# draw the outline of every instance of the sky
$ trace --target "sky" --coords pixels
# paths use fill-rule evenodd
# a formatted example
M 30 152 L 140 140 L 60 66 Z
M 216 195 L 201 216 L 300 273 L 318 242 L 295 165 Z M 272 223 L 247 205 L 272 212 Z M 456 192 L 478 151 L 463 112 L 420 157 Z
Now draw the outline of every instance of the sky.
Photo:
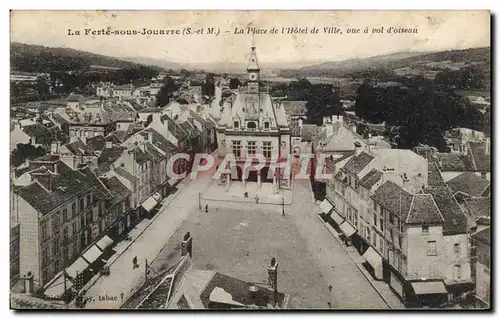
M 490 46 L 490 11 L 484 11 L 98 11 L 12 11 L 11 16 L 11 41 L 55 47 L 64 47 L 117 57 L 141 57 L 180 63 L 245 63 L 253 38 L 252 34 L 235 34 L 235 28 L 244 29 L 249 26 L 267 30 L 268 34 L 256 34 L 255 39 L 260 63 L 283 63 L 333 61 L 367 57 L 405 51 L 433 51 Z M 85 29 L 98 30 L 108 27 L 112 30 L 173 29 L 183 29 L 188 27 L 194 29 L 215 27 L 220 29 L 220 35 L 164 35 L 148 36 L 144 35 L 100 36 L 84 35 Z M 320 32 L 316 34 L 269 34 L 271 27 L 281 31 L 282 27 L 308 28 L 308 32 L 315 26 Z M 386 31 L 389 27 L 419 29 L 415 34 L 372 34 L 372 29 L 383 27 Z M 323 32 L 323 27 L 337 27 L 343 30 L 343 34 L 327 34 Z M 68 35 L 68 29 L 81 31 L 81 35 Z M 361 30 L 356 34 L 347 34 L 347 28 Z M 365 26 L 369 31 L 368 35 L 363 32 Z

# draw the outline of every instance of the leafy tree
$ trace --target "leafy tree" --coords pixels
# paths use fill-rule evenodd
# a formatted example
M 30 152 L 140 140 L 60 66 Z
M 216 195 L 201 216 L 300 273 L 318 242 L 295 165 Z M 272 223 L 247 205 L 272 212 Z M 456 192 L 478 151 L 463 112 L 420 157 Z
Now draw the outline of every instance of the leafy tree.
M 46 153 L 45 149 L 41 147 L 35 147 L 30 144 L 18 144 L 16 149 L 12 151 L 10 158 L 10 163 L 12 167 L 16 167 L 24 163 L 27 159 L 31 160 L 45 155 Z
M 173 97 L 175 92 L 178 90 L 178 87 L 174 80 L 169 76 L 168 76 L 164 79 L 164 83 L 157 95 L 156 98 L 156 105 L 160 107 L 162 107 L 168 104 Z
M 241 83 L 239 79 L 237 78 L 231 78 L 230 83 L 229 81 L 229 85 L 230 89 L 236 89 L 241 86 Z
M 202 95 L 212 97 L 215 95 L 215 83 L 214 74 L 210 73 L 208 75 L 207 73 L 205 80 L 202 84 Z
M 332 85 L 314 85 L 312 87 L 310 96 L 306 105 L 307 111 L 307 118 L 309 122 L 314 123 L 321 125 L 323 122 L 323 117 L 332 115 L 337 114 L 341 114 L 343 111 L 339 96 L 337 92 L 333 90 Z

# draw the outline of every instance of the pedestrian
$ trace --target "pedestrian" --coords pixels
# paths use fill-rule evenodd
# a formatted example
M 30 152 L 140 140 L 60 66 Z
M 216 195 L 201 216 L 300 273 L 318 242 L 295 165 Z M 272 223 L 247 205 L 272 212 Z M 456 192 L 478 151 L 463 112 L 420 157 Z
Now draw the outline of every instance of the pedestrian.
M 134 269 L 139 267 L 137 263 L 137 257 L 136 255 L 133 259 L 133 269 Z
M 258 205 L 259 201 L 259 198 L 257 194 L 255 197 L 255 201 Z
M 124 298 L 124 294 L 122 291 L 120 294 L 121 300 L 122 305 L 123 303 Z
M 208 213 L 208 204 L 206 204 L 205 207 L 205 212 Z

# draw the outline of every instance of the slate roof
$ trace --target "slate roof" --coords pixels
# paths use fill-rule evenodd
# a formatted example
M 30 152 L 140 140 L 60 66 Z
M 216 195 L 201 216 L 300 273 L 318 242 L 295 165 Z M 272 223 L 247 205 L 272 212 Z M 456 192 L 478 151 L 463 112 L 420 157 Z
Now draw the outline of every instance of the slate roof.
M 439 153 L 436 155 L 439 161 L 441 171 L 475 171 L 473 164 L 468 156 L 454 153 Z
M 191 117 L 192 117 L 201 124 L 203 125 L 208 123 L 208 121 L 206 120 L 197 113 L 193 111 L 190 108 L 189 113 Z
M 450 234 L 467 233 L 467 220 L 466 216 L 462 211 L 459 205 L 453 196 L 449 188 L 447 187 L 435 187 L 431 188 L 425 188 L 424 193 L 432 195 L 433 198 L 444 219 L 443 230 L 444 235 Z
M 187 132 L 172 119 L 167 115 L 162 115 L 161 118 L 162 123 L 167 122 L 168 129 L 174 136 L 179 142 L 184 140 L 185 139 L 189 136 L 189 133 Z
M 483 217 L 490 217 L 491 215 L 491 211 L 492 205 L 491 198 L 474 198 L 470 199 L 467 199 L 465 202 L 466 207 L 468 208 L 471 213 L 473 213 L 476 218 Z
M 70 122 L 67 120 L 59 114 L 58 113 L 54 113 L 52 116 L 53 121 L 57 122 L 57 123 L 62 125 L 63 124 L 67 124 Z
M 346 164 L 343 168 L 347 171 L 351 173 L 356 175 L 371 162 L 374 158 L 373 156 L 365 152 L 361 152 L 359 155 L 355 156 L 352 157 Z
M 435 225 L 443 223 L 444 219 L 430 194 L 418 194 L 413 196 L 409 212 L 405 224 L 429 225 Z
M 481 142 L 468 142 L 471 153 L 471 157 L 475 167 L 475 170 L 480 171 L 491 171 L 491 156 L 486 154 L 485 151 L 485 144 Z
M 177 146 L 168 140 L 162 135 L 152 128 L 149 127 L 145 129 L 141 132 L 147 133 L 151 132 L 152 134 L 152 144 L 167 154 L 175 152 L 177 150 Z
M 99 175 L 108 172 L 110 169 L 112 164 L 121 156 L 123 152 L 123 151 L 127 149 L 124 147 L 118 146 L 114 146 L 110 148 L 104 148 L 100 155 L 99 154 L 98 162 L 98 166 L 95 173 Z
M 413 196 L 405 191 L 399 186 L 391 181 L 387 181 L 379 187 L 371 197 L 371 198 L 381 206 L 395 214 L 399 215 L 401 220 L 406 220 L 408 215 L 412 200 Z
M 54 209 L 66 202 L 73 199 L 77 195 L 87 191 L 90 187 L 95 187 L 99 188 L 98 182 L 95 176 L 87 169 L 77 170 L 73 170 L 61 161 L 57 161 L 57 175 L 52 175 L 51 183 L 52 188 L 48 190 L 42 187 L 36 182 L 17 190 L 16 193 L 29 203 L 33 207 L 38 210 L 42 215 L 50 212 Z
M 140 147 L 135 147 L 133 151 L 134 153 L 134 158 L 137 164 L 141 165 L 150 160 L 152 159 L 143 151 L 142 151 Z
M 490 182 L 476 175 L 472 172 L 465 172 L 448 181 L 448 187 L 452 190 L 454 194 L 458 192 L 463 192 L 461 193 L 467 194 L 473 197 L 480 197 L 487 189 L 490 184 Z
M 139 112 L 137 113 L 161 113 L 163 110 L 163 108 L 145 108 L 137 111 Z
M 472 238 L 480 241 L 487 244 L 490 244 L 491 240 L 491 234 L 490 227 L 488 227 L 486 228 L 473 234 L 472 237 Z
M 188 120 L 179 124 L 182 129 L 186 132 L 188 132 L 188 134 L 190 137 L 194 137 L 199 135 L 200 133 L 200 131 L 194 127 Z
M 116 135 L 115 133 L 111 134 L 110 134 L 105 137 L 105 140 L 113 143 L 114 144 L 121 144 L 122 142 Z
M 445 183 L 438 167 L 438 164 L 434 162 L 429 162 L 428 165 L 428 186 L 431 187 L 436 187 L 445 186 Z
M 365 175 L 359 182 L 359 184 L 368 189 L 370 189 L 378 182 L 382 179 L 382 177 L 383 173 L 376 169 L 373 169 Z

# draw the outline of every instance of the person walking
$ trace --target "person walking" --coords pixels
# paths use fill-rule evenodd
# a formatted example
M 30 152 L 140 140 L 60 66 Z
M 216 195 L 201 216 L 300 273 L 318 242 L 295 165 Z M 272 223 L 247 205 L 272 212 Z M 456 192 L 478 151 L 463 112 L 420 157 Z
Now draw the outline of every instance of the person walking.
M 205 207 L 205 212 L 208 213 L 208 204 L 206 204 Z
M 137 263 L 137 257 L 136 255 L 133 259 L 133 269 L 134 269 L 139 267 Z

